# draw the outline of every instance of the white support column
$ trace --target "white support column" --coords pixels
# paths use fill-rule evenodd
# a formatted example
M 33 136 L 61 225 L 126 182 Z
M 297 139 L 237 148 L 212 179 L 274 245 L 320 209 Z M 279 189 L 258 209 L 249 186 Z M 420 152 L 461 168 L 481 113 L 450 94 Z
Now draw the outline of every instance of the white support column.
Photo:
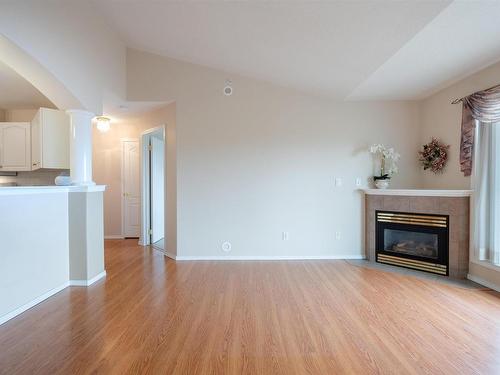
M 70 173 L 72 181 L 74 185 L 95 185 L 92 179 L 92 120 L 95 115 L 90 112 L 82 110 L 67 110 L 66 112 L 70 118 Z

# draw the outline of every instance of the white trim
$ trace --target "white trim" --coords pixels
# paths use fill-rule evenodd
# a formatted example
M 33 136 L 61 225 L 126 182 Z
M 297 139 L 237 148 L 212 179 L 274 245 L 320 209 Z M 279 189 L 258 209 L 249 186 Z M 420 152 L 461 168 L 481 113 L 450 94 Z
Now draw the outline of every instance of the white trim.
M 103 271 L 96 276 L 88 280 L 70 280 L 69 283 L 70 286 L 89 286 L 93 284 L 99 280 L 106 277 L 106 271 Z
M 453 197 L 468 197 L 472 195 L 473 190 L 437 190 L 415 189 L 361 189 L 365 194 L 370 195 L 383 195 L 406 196 L 430 196 Z
M 0 325 L 17 316 L 40 303 L 59 292 L 69 286 L 69 282 L 67 282 L 43 294 L 31 301 L 12 311 L 0 317 Z
M 225 256 L 180 256 L 176 255 L 174 259 L 181 261 L 215 260 L 220 261 L 218 260 L 256 261 L 265 260 L 263 261 L 286 260 L 344 260 L 363 259 L 367 258 L 363 255 L 315 255 L 293 256 Z
M 141 154 L 140 166 L 141 168 L 140 172 L 141 184 L 141 230 L 139 243 L 143 246 L 150 245 L 150 235 L 147 233 L 150 227 L 149 202 L 149 179 L 147 178 L 149 169 L 149 146 L 149 141 L 151 130 L 148 130 L 141 134 L 140 142 Z
M 78 185 L 68 186 L 68 191 L 71 192 L 101 192 L 105 191 L 106 185 L 97 185 L 93 184 L 95 185 Z
M 79 186 L 75 185 L 71 186 L 57 186 L 26 186 L 4 187 L 0 187 L 0 195 L 16 195 L 39 194 L 59 193 L 63 192 L 65 193 L 80 192 L 100 192 L 105 191 L 106 185 L 97 185 Z
M 470 274 L 467 274 L 467 279 L 487 287 L 496 291 L 500 292 L 500 285 L 497 285 L 481 278 Z
M 140 173 L 141 179 L 141 230 L 139 244 L 143 246 L 151 245 L 150 238 L 148 231 L 151 226 L 150 223 L 150 210 L 149 203 L 150 199 L 149 194 L 149 183 L 150 185 L 149 176 L 149 140 L 153 134 L 159 130 L 163 130 L 163 138 L 166 148 L 166 128 L 167 124 L 166 123 L 147 130 L 141 133 L 140 141 L 141 155 L 140 167 L 141 167 Z M 167 217 L 167 210 L 164 208 L 164 224 L 166 229 Z M 166 183 L 164 186 L 164 202 L 167 202 L 166 197 Z M 165 161 L 165 175 L 167 166 Z
M 104 238 L 105 240 L 118 239 L 124 239 L 123 235 L 105 235 Z
M 483 261 L 475 259 L 471 259 L 470 262 L 480 266 L 483 267 L 499 272 L 500 272 L 500 266 L 499 266 L 487 261 Z

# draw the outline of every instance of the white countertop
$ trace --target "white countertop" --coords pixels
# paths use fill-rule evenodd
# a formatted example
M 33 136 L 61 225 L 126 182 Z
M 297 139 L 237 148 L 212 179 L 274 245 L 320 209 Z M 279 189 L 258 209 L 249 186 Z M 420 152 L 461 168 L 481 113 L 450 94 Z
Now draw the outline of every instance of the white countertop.
M 435 190 L 423 189 L 362 189 L 363 192 L 368 195 L 382 195 L 405 196 L 429 196 L 452 197 L 467 197 L 472 195 L 473 190 L 449 190 L 439 189 Z
M 106 186 L 104 185 L 99 185 L 77 186 L 74 185 L 70 186 L 57 186 L 54 185 L 50 186 L 8 186 L 0 187 L 0 195 L 8 195 L 31 194 L 43 194 L 47 193 L 72 192 L 101 192 L 105 190 Z

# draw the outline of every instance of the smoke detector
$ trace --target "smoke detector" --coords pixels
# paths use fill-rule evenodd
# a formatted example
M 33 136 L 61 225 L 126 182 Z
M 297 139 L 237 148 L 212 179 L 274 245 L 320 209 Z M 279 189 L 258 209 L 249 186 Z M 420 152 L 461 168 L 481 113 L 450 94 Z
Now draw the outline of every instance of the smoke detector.
M 226 79 L 225 84 L 223 91 L 224 95 L 228 96 L 232 95 L 233 91 L 232 85 L 232 81 L 231 80 L 227 80 Z

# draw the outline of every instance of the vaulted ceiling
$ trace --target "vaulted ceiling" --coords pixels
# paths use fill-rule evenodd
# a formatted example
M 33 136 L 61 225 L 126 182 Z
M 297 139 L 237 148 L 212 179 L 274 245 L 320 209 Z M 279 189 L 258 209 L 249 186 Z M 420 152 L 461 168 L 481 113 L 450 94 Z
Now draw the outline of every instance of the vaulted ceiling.
M 500 2 L 484 1 L 389 1 L 383 0 L 315 2 L 303 1 L 263 2 L 169 2 L 100 0 L 93 3 L 117 30 L 127 46 L 194 63 L 306 91 L 344 99 L 420 99 L 461 78 L 500 59 Z
M 30 83 L 9 67 L 0 62 L 0 109 L 24 109 L 31 108 L 48 107 L 52 108 L 54 105 Z

